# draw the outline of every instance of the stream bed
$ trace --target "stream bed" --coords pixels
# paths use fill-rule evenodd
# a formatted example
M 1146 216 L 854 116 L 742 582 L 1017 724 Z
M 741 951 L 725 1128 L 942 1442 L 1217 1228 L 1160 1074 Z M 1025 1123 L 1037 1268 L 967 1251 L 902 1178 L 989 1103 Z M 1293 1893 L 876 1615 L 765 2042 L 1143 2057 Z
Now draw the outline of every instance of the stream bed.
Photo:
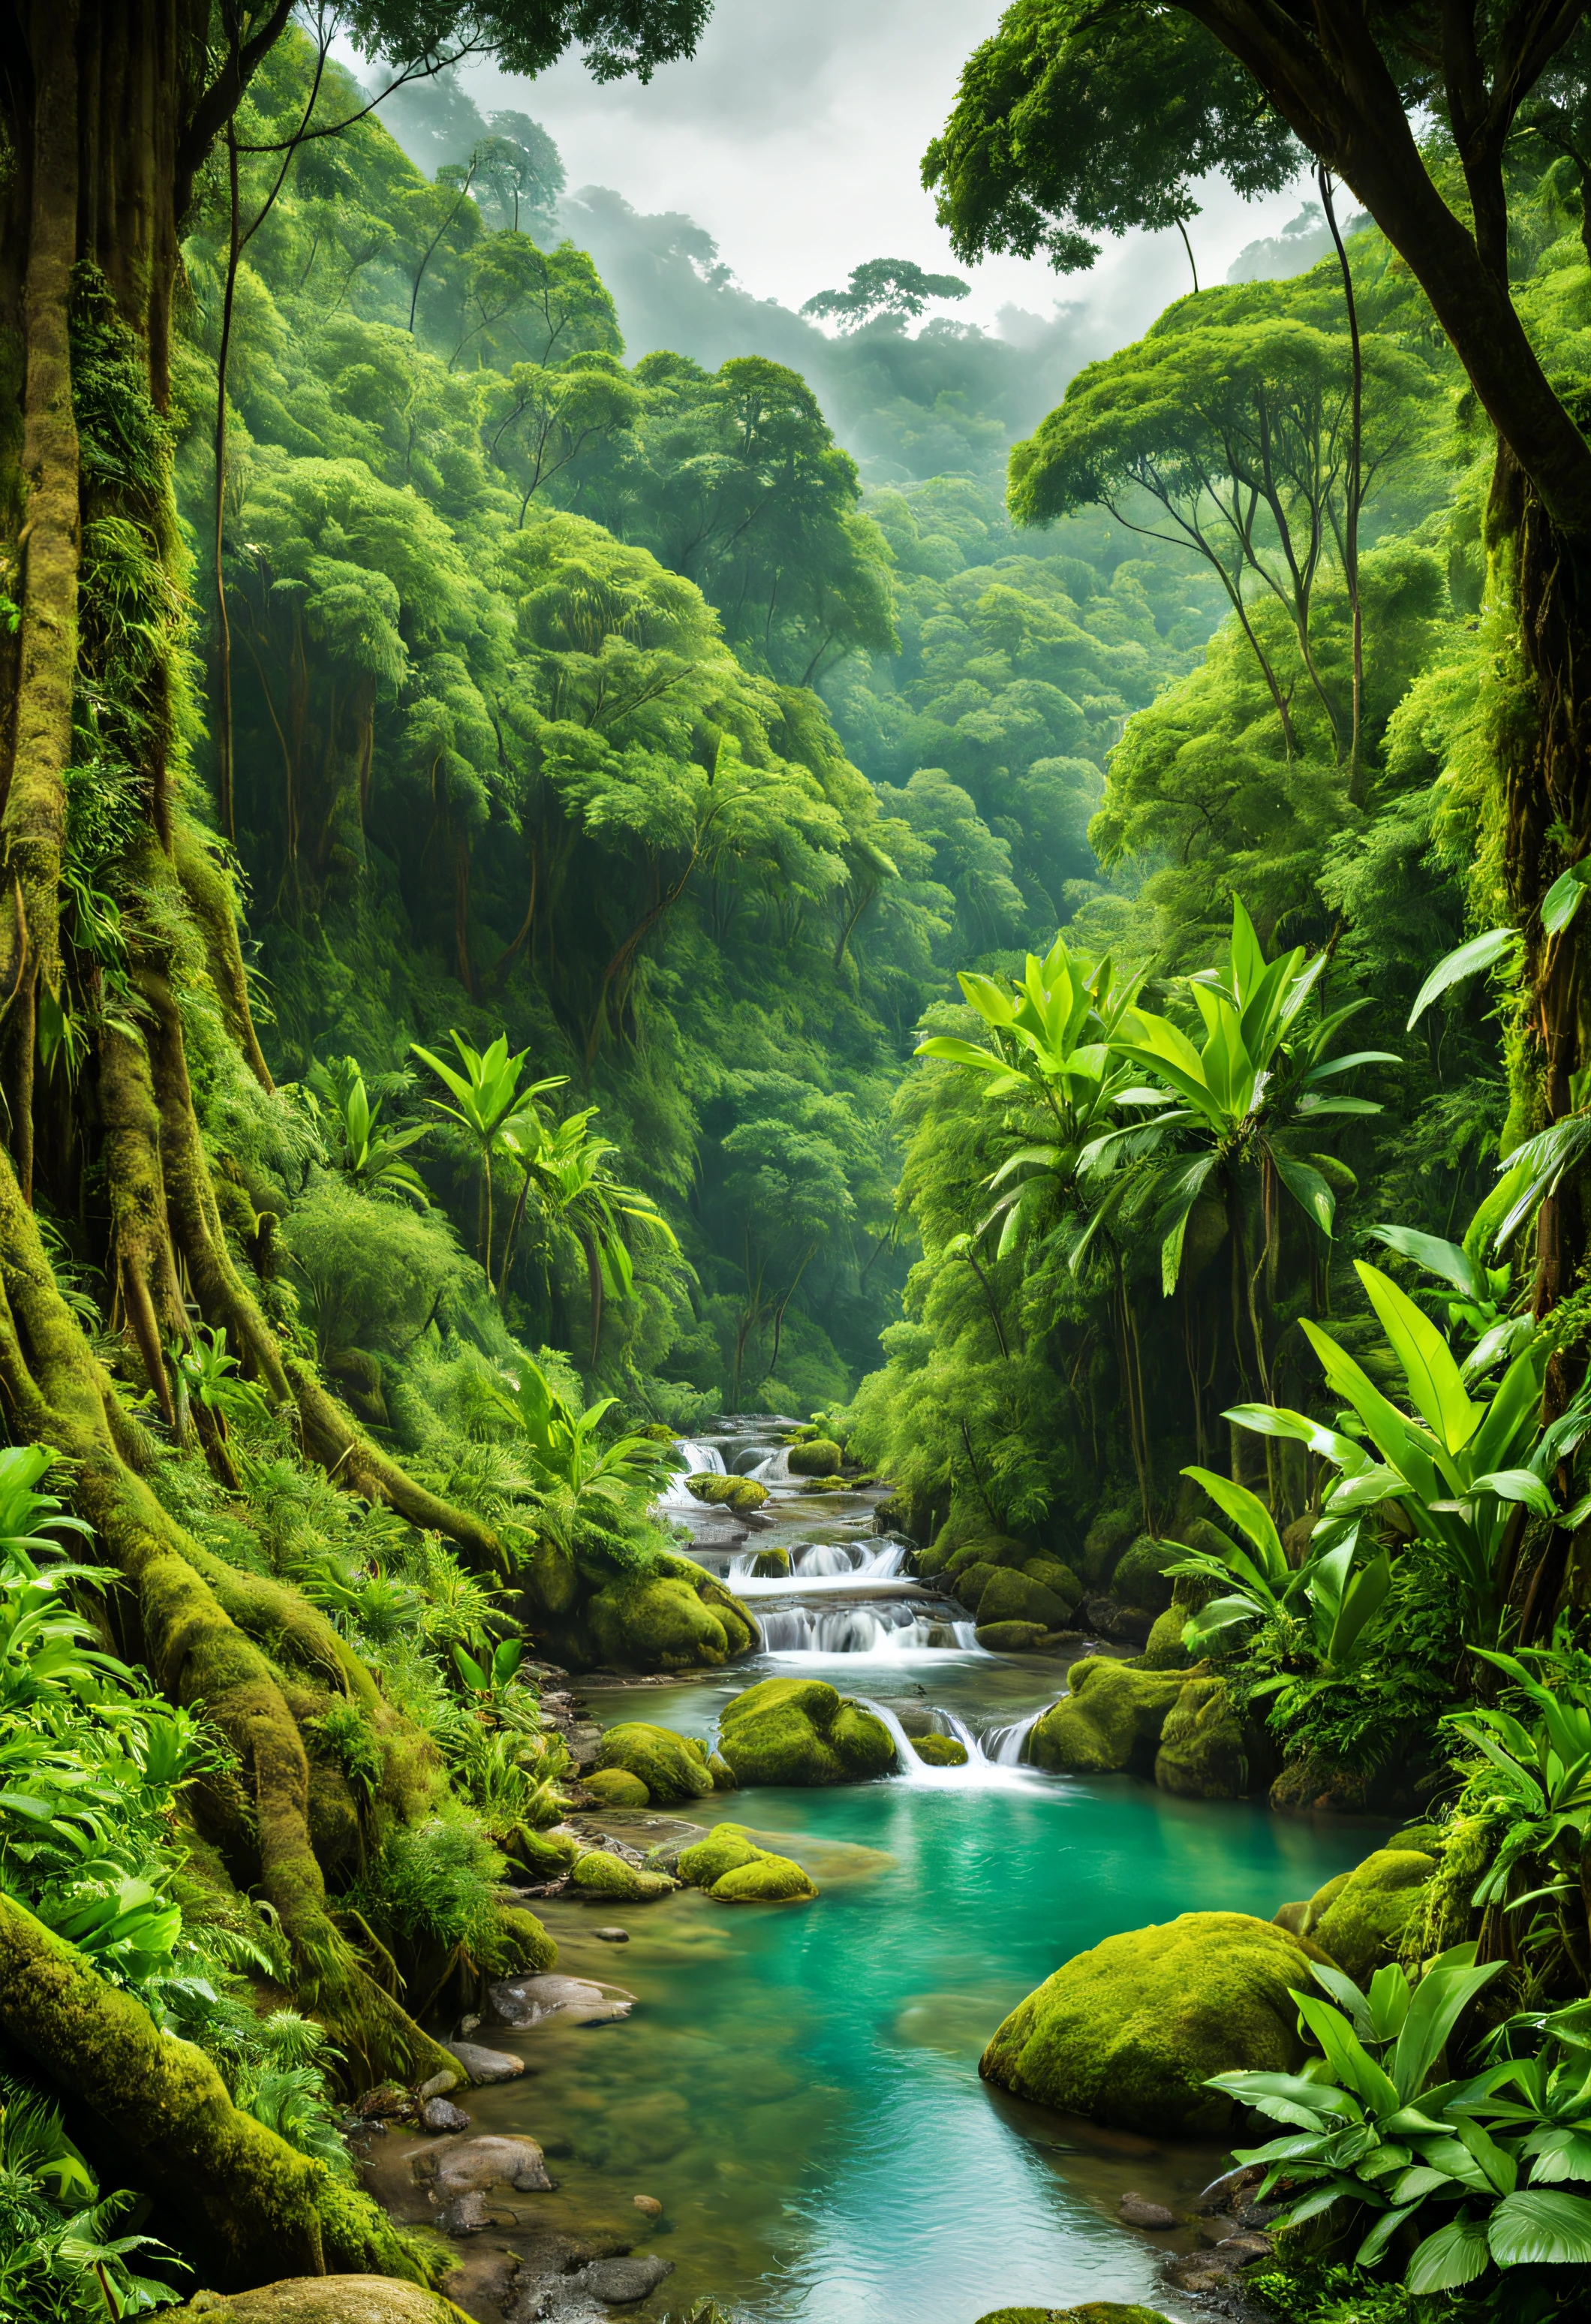
M 1064 1658 L 985 1655 L 943 1606 L 865 1595 L 869 1572 L 901 1590 L 869 1525 L 872 1496 L 812 1497 L 783 1480 L 750 1545 L 791 1547 L 797 1573 L 747 1598 L 759 1616 L 796 1614 L 803 1579 L 823 1590 L 805 1603 L 808 1643 L 676 1683 L 585 1683 L 593 1711 L 604 1726 L 638 1717 L 709 1738 L 726 1700 L 762 1676 L 803 1674 L 972 1741 L 969 1766 L 829 1791 L 770 1789 L 713 1797 L 690 1811 L 696 1822 L 733 1819 L 808 1868 L 822 1895 L 800 1907 L 724 1906 L 688 1889 L 658 1904 L 621 1907 L 553 1898 L 543 1908 L 564 1971 L 621 1987 L 635 2005 L 621 2022 L 480 2034 L 526 2059 L 524 2078 L 468 2094 L 475 2132 L 528 2131 L 542 2143 L 556 2187 L 534 2200 L 538 2226 L 578 2236 L 621 2232 L 675 2267 L 648 2301 L 614 2312 L 653 2319 L 710 2294 L 747 2324 L 967 2324 L 995 2307 L 1116 2299 L 1196 2312 L 1163 2283 L 1165 2254 L 1191 2247 L 1191 2231 L 1136 2233 L 1116 2217 L 1128 2189 L 1181 2207 L 1225 2164 L 1223 2149 L 1167 2146 L 1112 2135 L 994 2092 L 977 2075 L 979 2054 L 1003 2015 L 1066 1958 L 1112 1933 L 1200 1908 L 1271 1914 L 1360 1858 L 1364 1832 L 1273 1817 L 1262 1805 L 1186 1803 L 1130 1778 L 1057 1778 L 1014 1763 L 1028 1720 L 1062 1689 Z M 667 1812 L 603 1812 L 601 1825 L 643 1848 L 675 1827 Z M 637 2236 L 636 2195 L 662 2205 Z M 719 1538 L 715 1571 L 743 1557 Z M 617 1923 L 629 1933 L 623 1945 L 594 1934 Z

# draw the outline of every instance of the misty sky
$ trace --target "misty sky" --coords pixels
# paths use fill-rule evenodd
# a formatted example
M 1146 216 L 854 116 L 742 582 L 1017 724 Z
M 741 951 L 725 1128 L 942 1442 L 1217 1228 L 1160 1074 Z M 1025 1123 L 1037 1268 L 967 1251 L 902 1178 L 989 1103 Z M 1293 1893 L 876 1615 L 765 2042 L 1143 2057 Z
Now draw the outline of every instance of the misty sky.
M 964 59 L 998 21 L 999 0 L 720 0 L 696 60 L 663 69 L 647 88 L 630 82 L 597 88 L 573 56 L 532 84 L 485 69 L 466 69 L 462 77 L 483 109 L 512 105 L 541 120 L 561 146 L 572 189 L 592 182 L 614 188 L 640 211 L 685 210 L 706 228 L 749 292 L 795 307 L 872 256 L 910 257 L 929 269 L 969 274 L 974 295 L 955 314 L 990 326 L 1007 304 L 1047 315 L 1058 300 L 1081 300 L 1111 344 L 1136 336 L 1169 300 L 1191 287 L 1186 259 L 1178 235 L 1135 236 L 1106 248 L 1091 274 L 1060 279 L 1044 264 L 999 257 L 974 270 L 958 269 L 919 180 L 920 155 L 948 114 Z M 1191 231 L 1202 282 L 1219 281 L 1243 244 L 1275 230 L 1300 208 L 1298 190 L 1247 206 L 1217 185 Z

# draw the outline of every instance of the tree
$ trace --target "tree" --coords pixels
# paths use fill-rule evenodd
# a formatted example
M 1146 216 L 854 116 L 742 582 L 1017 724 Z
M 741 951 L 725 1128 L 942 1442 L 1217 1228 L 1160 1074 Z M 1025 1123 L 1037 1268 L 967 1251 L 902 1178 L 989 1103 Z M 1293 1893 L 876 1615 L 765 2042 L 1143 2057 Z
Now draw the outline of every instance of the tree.
M 1582 936 L 1550 942 L 1540 918 L 1541 901 L 1560 872 L 1584 855 L 1591 825 L 1591 765 L 1583 680 L 1591 618 L 1579 579 L 1591 539 L 1591 446 L 1546 373 L 1510 290 L 1507 157 L 1531 103 L 1577 60 L 1587 14 L 1582 0 L 1494 12 L 1461 3 L 1433 15 L 1426 6 L 1254 5 L 1254 0 L 1190 0 L 1167 10 L 1141 0 L 1019 0 L 965 69 L 958 108 L 924 163 L 958 254 L 970 261 L 990 250 L 1045 251 L 1062 270 L 1092 263 L 1091 232 L 1161 225 L 1201 170 L 1220 170 L 1240 191 L 1286 181 L 1301 147 L 1352 189 L 1422 287 L 1498 436 L 1494 522 L 1511 542 L 1522 650 L 1537 684 L 1537 732 L 1515 745 L 1506 777 L 1505 869 L 1534 990 L 1539 1111 L 1552 1120 L 1566 1113 L 1586 1050 L 1578 1000 Z M 1572 1286 L 1581 1233 L 1579 1202 L 1567 1186 L 1542 1223 L 1537 1300 L 1550 1305 Z M 1421 116 L 1434 116 L 1443 134 L 1420 140 Z
M 930 302 L 940 300 L 960 301 L 970 295 L 970 286 L 956 275 L 926 273 L 912 261 L 882 258 L 864 263 L 852 271 L 846 290 L 825 290 L 806 301 L 800 313 L 819 320 L 834 319 L 842 331 L 853 331 L 881 317 L 898 322 L 920 317 Z
M 98 1248 L 128 1339 L 162 1411 L 173 1412 L 165 1350 L 202 1322 L 227 1338 L 271 1403 L 294 1413 L 305 1450 L 349 1486 L 492 1558 L 492 1528 L 434 1497 L 379 1450 L 268 1323 L 257 1283 L 226 1236 L 191 1093 L 183 1004 L 202 979 L 238 1057 L 270 1088 L 251 1023 L 231 884 L 182 799 L 187 732 L 183 550 L 172 498 L 169 410 L 179 231 L 211 149 L 291 19 L 291 0 L 244 13 L 229 0 L 161 0 L 138 10 L 20 0 L 6 9 L 0 129 L 12 163 L 0 188 L 0 305 L 9 337 L 0 456 L 0 532 L 15 627 L 0 642 L 0 887 L 6 1015 L 0 1043 L 6 1143 L 0 1157 L 0 1240 L 6 1288 L 0 1324 L 0 1390 L 14 1421 L 76 1463 L 77 1494 L 107 1563 L 123 1576 L 145 1651 L 186 1701 L 199 1696 L 237 1750 L 257 1804 L 258 1877 L 333 2024 L 352 2023 L 372 2071 L 436 2056 L 394 2000 L 366 1976 L 329 1916 L 308 1818 L 305 1745 L 261 1637 L 312 1616 L 284 1591 L 263 1616 L 261 1590 L 222 1566 L 151 1492 L 119 1389 L 59 1286 L 32 1204 L 48 1195 L 61 1215 L 78 1216 L 82 1172 L 96 1174 Z M 689 53 L 705 16 L 704 0 L 494 0 L 469 8 L 356 0 L 344 22 L 361 50 L 404 63 L 475 47 L 532 74 L 577 42 L 600 78 Z M 103 870 L 121 931 L 115 971 L 139 996 L 139 1015 L 104 1007 L 106 962 L 87 953 L 62 903 L 69 770 L 90 754 L 118 802 L 117 839 Z M 78 1061 L 74 1074 L 37 1071 L 51 1028 Z M 281 2249 L 318 2267 L 320 2255 L 296 2231 Z
M 566 180 L 558 148 L 545 129 L 528 115 L 512 110 L 494 112 L 490 117 L 491 136 L 479 170 L 481 198 L 495 207 L 500 226 L 516 233 L 534 226 L 549 229 Z

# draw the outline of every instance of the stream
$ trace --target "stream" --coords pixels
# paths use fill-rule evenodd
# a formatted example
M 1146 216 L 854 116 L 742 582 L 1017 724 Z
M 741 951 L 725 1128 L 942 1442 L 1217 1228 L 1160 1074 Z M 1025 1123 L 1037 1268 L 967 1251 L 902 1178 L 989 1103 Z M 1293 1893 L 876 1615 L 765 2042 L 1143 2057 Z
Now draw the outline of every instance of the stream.
M 475 2132 L 529 2131 L 543 2144 L 556 2188 L 534 2199 L 537 2224 L 577 2236 L 620 2232 L 676 2269 L 648 2301 L 613 2312 L 654 2319 L 711 2294 L 744 2324 L 963 2324 L 1000 2305 L 1146 2301 L 1183 2318 L 1196 2311 L 1163 2284 L 1164 2254 L 1191 2248 L 1192 2231 L 1134 2232 L 1116 2214 L 1128 2189 L 1181 2207 L 1225 2164 L 1223 2149 L 1155 2146 L 1010 2099 L 979 2080 L 978 2056 L 1002 2016 L 1064 1960 L 1111 1933 L 1199 1908 L 1271 1914 L 1360 1858 L 1364 1834 L 1272 1816 L 1263 1805 L 1185 1803 L 1134 1780 L 1051 1777 L 1019 1763 L 1028 1724 L 1062 1689 L 1062 1659 L 984 1654 L 959 1611 L 899 1573 L 906 1546 L 873 1532 L 874 1493 L 811 1494 L 745 1425 L 688 1451 L 694 1466 L 759 1471 L 773 1496 L 752 1528 L 697 1508 L 695 1554 L 742 1592 L 764 1627 L 765 1651 L 728 1670 L 664 1683 L 579 1682 L 602 1724 L 644 1718 L 709 1739 L 726 1700 L 765 1675 L 818 1675 L 921 1731 L 924 1719 L 969 1743 L 967 1766 L 931 1771 L 906 1752 L 907 1774 L 862 1786 L 718 1794 L 690 1811 L 695 1822 L 733 1819 L 808 1868 L 822 1895 L 799 1908 L 724 1907 L 689 1889 L 658 1904 L 616 1908 L 553 1898 L 541 1910 L 559 1945 L 559 1971 L 618 1985 L 635 2003 L 622 2022 L 479 2034 L 526 2058 L 525 2078 L 468 2094 Z M 602 1826 L 643 1848 L 676 1826 L 667 1812 L 602 1812 Z M 792 1552 L 790 1579 L 749 1578 L 750 1556 L 772 1545 Z M 636 2195 L 660 2202 L 662 2217 L 636 2236 Z M 693 1506 L 676 1485 L 664 1512 L 678 1519 Z M 623 1946 L 594 1936 L 615 1923 L 629 1932 Z

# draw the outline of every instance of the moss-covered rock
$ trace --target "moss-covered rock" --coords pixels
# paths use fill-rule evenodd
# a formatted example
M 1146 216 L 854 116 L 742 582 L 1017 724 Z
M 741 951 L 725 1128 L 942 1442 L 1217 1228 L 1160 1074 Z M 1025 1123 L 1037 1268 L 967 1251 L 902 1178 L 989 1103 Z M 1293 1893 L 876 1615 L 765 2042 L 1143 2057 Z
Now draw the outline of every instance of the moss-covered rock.
M 644 1807 L 650 1803 L 651 1795 L 648 1786 L 641 1779 L 623 1768 L 597 1768 L 584 1778 L 586 1786 L 604 1806 L 621 1808 Z
M 1205 2087 L 1209 2076 L 1233 2070 L 1291 2071 L 1302 2061 L 1292 1989 L 1308 1988 L 1308 1955 L 1295 1938 L 1273 1924 L 1235 1913 L 1192 1913 L 1175 1921 L 1113 1937 L 1064 1964 L 1000 2025 L 979 2062 L 983 2076 L 1020 2096 L 1116 2127 L 1154 2136 L 1224 2136 L 1237 2110 L 1226 2095 Z
M 706 1506 L 726 1508 L 733 1514 L 744 1515 L 760 1508 L 768 1499 L 768 1489 L 765 1485 L 749 1477 L 712 1472 L 702 1472 L 686 1477 L 685 1483 L 694 1499 Z
M 1418 1849 L 1378 1849 L 1350 1873 L 1327 1885 L 1311 1898 L 1301 1934 L 1311 1938 L 1356 1982 L 1364 1984 L 1379 1966 L 1396 1953 L 1406 1924 L 1420 1904 L 1420 1892 L 1438 1868 L 1436 1857 Z
M 732 1791 L 738 1787 L 733 1769 L 719 1752 L 713 1751 L 709 1756 L 707 1764 L 714 1790 L 720 1792 Z
M 771 1678 L 731 1701 L 720 1721 L 719 1748 L 740 1785 L 797 1784 L 823 1785 L 869 1779 L 890 1772 L 896 1765 L 896 1746 L 882 1721 L 821 1681 Z
M 979 1621 L 985 1625 L 1008 1621 L 1035 1622 L 1047 1628 L 1062 1628 L 1070 1618 L 1076 1601 L 1068 1601 L 1022 1571 L 1001 1568 L 996 1569 L 977 1599 Z
M 979 2324 L 1171 2324 L 1163 2313 L 1140 2305 L 1102 2301 L 1089 2301 L 1064 2310 L 1029 2308 L 1012 2308 L 992 2312 L 979 2320 Z
M 722 1585 L 688 1560 L 664 1553 L 643 1572 L 617 1576 L 592 1597 L 584 1613 L 596 1657 L 607 1665 L 645 1672 L 719 1665 L 752 1646 L 758 1636 L 753 1620 Z
M 1051 1634 L 1042 1623 L 1020 1621 L 1004 1621 L 999 1623 L 979 1624 L 975 1630 L 976 1644 L 987 1651 L 997 1653 L 1016 1653 L 1038 1649 Z
M 204 2292 L 187 2306 L 166 2312 L 173 2320 L 208 2318 L 216 2324 L 456 2324 L 460 2311 L 445 2299 L 411 2282 L 373 2275 L 335 2275 L 288 2279 L 229 2297 Z
M 642 1721 L 624 1721 L 606 1731 L 597 1750 L 598 1769 L 621 1770 L 641 1781 L 654 1803 L 673 1804 L 704 1796 L 713 1788 L 704 1745 L 663 1727 Z
M 667 1876 L 635 1868 L 618 1856 L 605 1850 L 593 1850 L 578 1858 L 572 1873 L 572 1884 L 576 1889 L 596 1896 L 621 1898 L 626 1901 L 648 1901 L 669 1893 L 676 1885 Z
M 1074 1773 L 1151 1772 L 1165 1720 L 1185 1683 L 1182 1674 L 1154 1672 L 1101 1657 L 1087 1657 L 1072 1665 L 1069 1675 L 1070 1692 L 1048 1711 L 1033 1729 L 1028 1756 L 1035 1765 L 1054 1771 Z
M 1156 1618 L 1142 1653 L 1137 1659 L 1139 1668 L 1151 1671 L 1184 1671 L 1192 1665 L 1193 1657 L 1182 1642 L 1189 1611 L 1173 1601 L 1173 1605 Z
M 530 1912 L 515 1905 L 504 1905 L 500 1911 L 496 1968 L 498 1974 L 506 1976 L 539 1975 L 554 1968 L 557 1956 L 557 1944 L 539 1919 Z
M 726 1873 L 754 1861 L 763 1852 L 751 1841 L 744 1825 L 728 1821 L 716 1826 L 705 1838 L 679 1851 L 674 1862 L 679 1879 L 693 1886 L 709 1887 Z
M 1110 1591 L 1122 1603 L 1159 1614 L 1171 1605 L 1173 1583 L 1166 1569 L 1182 1559 L 1182 1547 L 1141 1533 L 1116 1563 Z
M 1081 1570 L 1088 1586 L 1095 1591 L 1106 1588 L 1117 1560 L 1141 1528 L 1142 1515 L 1136 1499 L 1130 1502 L 1114 1503 L 1098 1510 L 1084 1537 Z
M 792 1570 L 790 1551 L 784 1547 L 769 1547 L 759 1551 L 754 1555 L 750 1570 L 753 1575 L 759 1578 L 788 1578 Z
M 807 1873 L 795 1860 L 763 1850 L 750 1862 L 723 1874 L 707 1891 L 713 1900 L 722 1902 L 785 1903 L 815 1898 L 818 1891 Z
M 1020 1569 L 1029 1554 L 1025 1545 L 1014 1537 L 986 1529 L 962 1537 L 952 1551 L 945 1570 L 953 1578 L 960 1577 L 975 1565 L 986 1565 L 995 1568 Z
M 1155 1784 L 1179 1796 L 1205 1799 L 1238 1799 L 1266 1791 L 1274 1771 L 1275 1757 L 1263 1726 L 1236 1711 L 1224 1680 L 1209 1675 L 1189 1676 L 1165 1717 L 1154 1765 Z
M 969 1757 L 966 1747 L 959 1738 L 937 1733 L 931 1733 L 912 1738 L 912 1748 L 917 1757 L 929 1766 L 943 1767 L 965 1765 Z
M 831 1439 L 818 1437 L 790 1446 L 786 1458 L 790 1475 L 806 1478 L 824 1478 L 837 1475 L 841 1466 L 842 1454 L 841 1446 Z
M 516 1837 L 512 1851 L 518 1858 L 540 1877 L 546 1879 L 556 1878 L 571 1867 L 579 1852 L 579 1844 L 572 1834 L 555 1831 L 521 1831 Z
M 1069 1565 L 1058 1559 L 1042 1554 L 1025 1558 L 1021 1569 L 1028 1577 L 1043 1585 L 1074 1609 L 1081 1603 L 1085 1592 L 1081 1581 Z
M 952 1592 L 969 1611 L 977 1612 L 983 1593 L 1000 1569 L 981 1559 L 955 1572 L 947 1572 L 945 1579 Z

